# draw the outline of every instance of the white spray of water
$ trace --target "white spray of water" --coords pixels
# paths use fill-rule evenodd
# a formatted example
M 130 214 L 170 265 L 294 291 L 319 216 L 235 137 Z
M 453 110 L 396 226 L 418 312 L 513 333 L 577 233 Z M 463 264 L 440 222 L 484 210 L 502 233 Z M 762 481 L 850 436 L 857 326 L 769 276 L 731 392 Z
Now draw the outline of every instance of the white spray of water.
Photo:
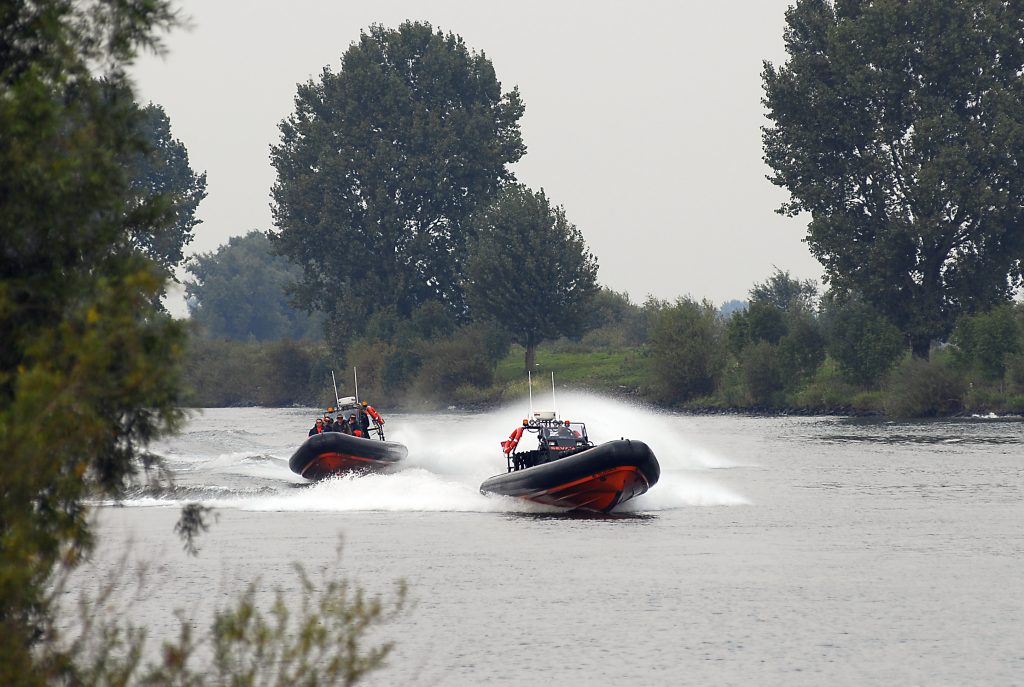
M 389 438 L 407 445 L 410 449 L 409 464 L 443 474 L 473 474 L 485 477 L 505 469 L 505 461 L 499 445 L 527 417 L 528 402 L 524 397 L 522 402 L 485 413 L 468 416 L 440 414 L 433 417 L 422 416 L 389 434 Z M 652 448 L 663 470 L 683 469 L 692 470 L 732 467 L 735 463 L 692 444 L 667 418 L 665 414 L 645 406 L 579 392 L 559 392 L 557 411 L 562 419 L 586 424 L 590 438 L 595 444 L 621 438 L 642 440 Z M 535 389 L 534 405 L 536 409 L 550 409 L 550 398 L 537 394 Z M 532 435 L 521 441 L 521 448 L 531 448 Z
M 642 440 L 652 448 L 662 469 L 661 479 L 648 493 L 623 507 L 624 511 L 661 510 L 696 505 L 732 505 L 748 503 L 746 499 L 708 478 L 707 471 L 718 468 L 732 467 L 734 463 L 688 441 L 675 419 L 650 407 L 580 392 L 559 391 L 556 408 L 551 408 L 551 397 L 535 390 L 533 404 L 535 410 L 555 410 L 563 420 L 585 422 L 591 440 L 597 443 L 622 438 Z M 482 480 L 506 470 L 506 461 L 499 444 L 528 416 L 529 400 L 524 397 L 520 402 L 484 413 L 467 416 L 443 413 L 432 416 L 410 416 L 387 437 L 409 446 L 408 468 L 419 468 L 421 478 L 442 482 L 447 486 L 458 484 L 467 490 L 462 494 L 475 492 Z M 480 506 L 475 493 L 470 501 L 463 501 L 440 485 L 430 483 L 426 488 L 444 492 L 449 499 L 445 509 L 462 510 L 508 510 L 508 498 L 496 504 L 489 498 L 486 509 Z M 532 449 L 533 435 L 527 435 L 521 442 L 521 448 Z M 412 486 L 397 481 L 389 484 L 398 491 Z M 385 479 L 404 476 L 408 470 Z
M 392 473 L 342 476 L 310 484 L 287 469 L 287 456 L 239 451 L 207 456 L 201 468 L 215 484 L 218 475 L 282 485 L 271 493 L 214 497 L 208 505 L 263 511 L 359 511 L 548 512 L 553 509 L 521 500 L 480 494 L 479 485 L 486 477 L 506 471 L 506 461 L 499 444 L 528 416 L 529 402 L 525 397 L 519 402 L 485 413 L 451 413 L 394 415 L 386 425 L 388 440 L 406 445 L 410 453 L 400 468 Z M 685 429 L 677 418 L 645 406 L 584 393 L 558 391 L 558 406 L 552 409 L 550 389 L 546 395 L 534 389 L 534 410 L 555 410 L 563 420 L 586 423 L 590 439 L 596 444 L 622 437 L 646 442 L 652 448 L 662 469 L 660 480 L 648 493 L 619 508 L 624 511 L 655 511 L 691 506 L 737 505 L 747 500 L 713 481 L 712 470 L 735 465 L 729 460 L 695 445 L 685 437 Z M 534 435 L 525 435 L 519 447 L 533 449 Z

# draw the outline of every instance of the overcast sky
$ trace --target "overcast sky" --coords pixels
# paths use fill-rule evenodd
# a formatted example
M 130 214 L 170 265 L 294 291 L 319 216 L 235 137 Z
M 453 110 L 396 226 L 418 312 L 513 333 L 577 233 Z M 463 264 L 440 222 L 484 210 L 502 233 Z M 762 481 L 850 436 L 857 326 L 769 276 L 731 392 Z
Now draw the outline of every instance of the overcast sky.
M 337 72 L 343 52 L 373 22 L 396 28 L 403 20 L 420 20 L 461 36 L 471 50 L 488 55 L 505 92 L 518 85 L 526 110 L 520 124 L 528 154 L 513 168 L 520 181 L 547 194 L 581 230 L 600 265 L 599 282 L 641 302 L 649 295 L 669 300 L 686 295 L 716 303 L 745 298 L 752 284 L 767 279 L 775 265 L 802 279 L 820 279 L 821 270 L 803 242 L 807 220 L 783 218 L 773 211 L 787 196 L 766 180 L 760 138 L 762 115 L 760 76 L 763 59 L 782 64 L 784 13 L 792 0 L 742 0 L 738 2 L 571 2 L 531 0 L 496 3 L 479 0 L 377 0 L 365 3 L 303 0 L 187 0 L 178 4 L 194 26 L 166 36 L 167 56 L 141 58 L 133 72 L 142 102 L 162 104 L 171 120 L 173 135 L 188 147 L 192 169 L 208 173 L 208 196 L 199 208 L 200 224 L 189 252 L 211 252 L 235 235 L 272 228 L 269 191 L 275 177 L 267 153 L 280 136 L 276 125 L 291 113 L 297 84 L 318 76 L 325 65 Z

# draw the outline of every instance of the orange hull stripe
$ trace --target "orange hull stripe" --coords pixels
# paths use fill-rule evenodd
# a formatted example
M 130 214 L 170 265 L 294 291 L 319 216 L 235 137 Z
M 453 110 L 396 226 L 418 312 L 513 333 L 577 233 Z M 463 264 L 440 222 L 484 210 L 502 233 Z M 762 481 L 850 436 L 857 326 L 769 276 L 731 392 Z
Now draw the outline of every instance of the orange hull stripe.
M 326 452 L 317 455 L 304 467 L 300 474 L 304 477 L 309 470 L 315 467 L 323 472 L 330 472 L 359 467 L 364 467 L 369 464 L 378 463 L 375 459 L 359 456 L 334 452 Z
M 532 494 L 520 496 L 522 498 L 556 506 L 592 509 L 603 512 L 609 510 L 619 503 L 623 495 L 628 499 L 638 492 L 643 494 L 649 486 L 646 479 L 636 466 L 620 466 Z

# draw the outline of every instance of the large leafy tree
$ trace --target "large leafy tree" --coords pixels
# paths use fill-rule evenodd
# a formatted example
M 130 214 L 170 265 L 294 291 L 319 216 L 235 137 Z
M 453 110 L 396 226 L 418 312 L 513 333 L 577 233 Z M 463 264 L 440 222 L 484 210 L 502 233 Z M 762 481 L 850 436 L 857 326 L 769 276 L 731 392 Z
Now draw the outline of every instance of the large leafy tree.
M 239 340 L 264 340 L 317 338 L 321 332 L 319 320 L 293 307 L 286 292 L 287 287 L 301 277 L 301 270 L 287 259 L 274 252 L 265 232 L 253 231 L 244 236 L 232 238 L 215 252 L 195 256 L 186 268 L 194 276 L 185 285 L 189 310 L 194 321 L 201 325 L 206 336 Z
M 513 179 L 507 166 L 525 153 L 518 125 L 524 109 L 516 89 L 503 94 L 490 60 L 469 50 L 460 37 L 434 30 L 428 23 L 405 22 L 396 30 L 373 25 L 344 53 L 339 73 L 325 67 L 319 79 L 299 86 L 293 114 L 280 124 L 281 140 L 270 152 L 278 176 L 272 191 L 278 249 L 305 269 L 297 293 L 303 305 L 331 315 L 334 335 L 344 338 L 357 334 L 366 315 L 391 307 L 403 317 L 427 301 L 439 301 L 460 318 L 466 313 L 461 277 L 471 230 L 466 220 L 479 205 L 491 199 L 503 182 Z
M 189 163 L 188 152 L 184 144 L 172 136 L 170 120 L 161 106 L 151 103 L 141 109 L 141 116 L 138 120 L 139 136 L 146 144 L 145 149 L 134 153 L 128 160 L 131 188 L 139 203 L 152 203 L 155 198 L 166 205 L 172 219 L 159 227 L 145 226 L 133 228 L 132 238 L 145 255 L 170 272 L 183 261 L 183 249 L 193 240 L 195 227 L 202 222 L 195 216 L 199 205 L 206 196 L 206 173 L 196 175 Z
M 785 41 L 789 59 L 781 68 L 765 63 L 763 81 L 770 125 L 763 130 L 765 159 L 774 171 L 771 180 L 791 193 L 781 211 L 787 214 L 810 213 L 807 242 L 834 290 L 864 300 L 903 332 L 917 357 L 927 356 L 931 339 L 947 335 L 958 313 L 975 311 L 1009 299 L 1021 283 L 1024 252 L 1024 42 L 1024 10 L 1019 3 L 997 0 L 798 0 L 786 15 Z
M 475 317 L 498 321 L 525 350 L 525 370 L 533 370 L 537 347 L 542 341 L 563 336 L 579 336 L 591 320 L 589 307 L 598 290 L 596 279 L 598 266 L 578 228 L 567 220 L 564 208 L 552 206 L 543 191 L 535 193 L 520 184 L 505 189 L 495 202 L 480 212 L 475 221 L 479 234 L 473 245 L 467 267 L 469 297 Z

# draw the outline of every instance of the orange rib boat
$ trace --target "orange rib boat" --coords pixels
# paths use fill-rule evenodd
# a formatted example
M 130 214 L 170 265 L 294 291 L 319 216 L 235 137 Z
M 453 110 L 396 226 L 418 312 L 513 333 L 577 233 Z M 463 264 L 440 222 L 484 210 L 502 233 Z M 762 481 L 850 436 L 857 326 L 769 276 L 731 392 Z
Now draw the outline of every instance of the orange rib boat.
M 488 478 L 481 484 L 480 492 L 511 496 L 557 507 L 606 513 L 623 503 L 644 493 L 660 478 L 660 467 L 652 450 L 642 441 L 622 439 L 594 445 L 587 438 L 585 425 L 540 418 L 530 422 L 525 421 L 503 444 L 508 460 L 508 472 Z M 537 432 L 539 449 L 517 453 L 515 449 L 524 432 Z

